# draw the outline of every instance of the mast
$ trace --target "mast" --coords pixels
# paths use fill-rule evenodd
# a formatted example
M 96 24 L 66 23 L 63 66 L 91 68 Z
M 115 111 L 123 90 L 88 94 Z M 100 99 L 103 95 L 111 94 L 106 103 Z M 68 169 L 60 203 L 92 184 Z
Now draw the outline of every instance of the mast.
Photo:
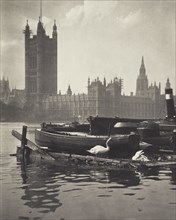
M 40 17 L 42 23 L 42 0 L 40 0 Z

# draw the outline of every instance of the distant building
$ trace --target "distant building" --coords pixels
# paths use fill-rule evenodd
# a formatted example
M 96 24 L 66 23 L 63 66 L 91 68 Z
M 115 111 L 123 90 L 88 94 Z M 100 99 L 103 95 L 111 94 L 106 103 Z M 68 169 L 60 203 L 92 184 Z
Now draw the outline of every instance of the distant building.
M 72 120 L 78 118 L 84 120 L 91 115 L 94 116 L 99 115 L 97 116 L 115 117 L 113 116 L 136 118 L 165 118 L 165 100 L 164 95 L 161 95 L 161 85 L 157 86 L 156 83 L 152 84 L 148 87 L 148 81 L 144 64 L 144 58 L 142 58 L 142 62 L 137 80 L 136 91 L 135 97 L 131 92 L 131 95 L 129 96 L 122 95 L 122 88 L 123 80 L 116 77 L 107 84 L 105 77 L 103 83 L 98 78 L 91 82 L 88 78 L 87 94 L 80 94 L 76 95 L 72 93 L 70 85 L 68 87 L 67 93 L 63 95 L 60 93 L 56 95 L 45 95 L 42 100 L 42 113 L 45 119 L 52 120 Z
M 161 84 L 157 85 L 155 82 L 149 85 L 149 83 L 143 56 L 136 82 L 136 94 L 131 93 L 129 96 L 122 94 L 123 80 L 116 77 L 109 82 L 107 82 L 105 77 L 102 82 L 98 77 L 92 81 L 88 77 L 87 88 L 87 93 L 75 94 L 74 95 L 69 84 L 65 95 L 61 93 L 57 94 L 57 27 L 55 21 L 53 26 L 52 37 L 47 36 L 40 17 L 39 19 L 36 35 L 31 36 L 31 31 L 27 21 L 27 23 L 24 31 L 25 39 L 25 90 L 14 89 L 10 90 L 9 81 L 4 79 L 0 80 L 0 102 L 6 104 L 10 104 L 24 110 L 26 120 L 64 121 L 80 120 L 85 121 L 90 116 L 97 116 L 112 117 L 117 116 L 121 117 L 150 119 L 165 118 L 166 113 L 165 100 L 165 95 L 161 93 Z M 169 79 L 167 77 L 166 88 L 170 88 L 171 87 Z M 176 106 L 176 95 L 174 99 Z
M 44 27 L 42 22 L 39 17 L 37 29 L 37 35 L 31 36 L 31 31 L 27 21 L 27 23 L 24 31 L 25 37 L 25 84 L 26 102 L 26 106 L 33 109 L 34 108 L 41 109 L 41 100 L 44 94 L 51 95 L 57 95 L 57 27 L 55 21 L 53 27 L 52 38 L 46 35 Z
M 47 121 L 55 120 L 60 121 L 81 119 L 83 121 L 91 115 L 93 116 L 97 116 L 115 117 L 113 116 L 136 118 L 165 118 L 165 100 L 164 95 L 161 95 L 161 85 L 156 85 L 156 83 L 149 85 L 143 56 L 136 83 L 136 94 L 128 96 L 122 95 L 122 88 L 123 80 L 116 77 L 107 84 L 105 77 L 103 82 L 98 78 L 93 81 L 88 80 L 87 90 L 87 94 L 73 94 L 73 93 L 69 84 L 66 94 L 57 93 L 57 27 L 54 21 L 52 37 L 46 36 L 43 25 L 40 19 L 39 20 L 37 30 L 37 34 L 30 38 L 31 32 L 27 22 L 24 32 L 25 36 L 25 90 L 26 108 L 35 114 L 30 114 L 39 119 Z M 170 86 L 169 78 L 167 80 L 166 87 Z
M 25 91 L 23 90 L 18 89 L 14 88 L 16 89 L 12 89 L 10 93 L 9 102 L 10 103 L 14 105 L 20 107 L 18 108 L 23 109 L 25 105 L 25 99 L 26 101 L 25 96 Z
M 23 114 L 24 102 L 25 104 L 24 90 L 13 89 L 11 90 L 9 85 L 9 81 L 8 79 L 6 80 L 3 78 L 4 79 L 0 80 L 0 122 L 9 121 L 20 121 L 24 120 Z
M 7 104 L 9 103 L 10 91 L 9 82 L 8 78 L 6 81 L 4 77 L 1 81 L 0 79 L 0 99 L 3 103 Z
M 17 106 L 22 109 L 23 109 L 25 102 L 25 94 L 24 90 L 15 89 L 17 88 L 11 90 L 9 85 L 9 81 L 8 79 L 6 80 L 3 78 L 4 79 L 0 80 L 0 101 L 3 103 L 9 105 L 7 104 L 12 104 Z

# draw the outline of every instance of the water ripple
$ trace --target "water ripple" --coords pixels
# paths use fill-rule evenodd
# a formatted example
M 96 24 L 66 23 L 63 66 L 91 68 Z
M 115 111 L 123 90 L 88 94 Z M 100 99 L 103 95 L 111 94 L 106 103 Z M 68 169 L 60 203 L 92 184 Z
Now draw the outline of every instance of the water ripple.
M 175 210 L 176 170 L 176 166 L 168 167 L 156 167 L 141 169 L 137 171 L 125 169 L 121 170 L 112 169 L 96 170 L 95 166 L 84 170 L 80 167 L 75 167 L 67 166 L 63 167 L 45 162 L 23 163 L 8 155 L 15 150 L 16 142 L 9 134 L 11 131 L 12 126 L 8 126 L 8 130 L 5 136 L 7 141 L 4 146 L 3 150 L 0 154 L 1 170 L 0 180 L 3 200 L 0 213 L 3 213 L 4 219 L 22 219 L 26 220 L 57 219 L 63 218 L 68 219 L 79 217 L 92 217 L 96 217 L 100 219 L 103 216 L 108 218 L 108 214 L 113 218 L 124 219 L 128 219 L 132 216 L 136 219 L 142 219 L 144 215 L 148 217 L 161 217 L 164 219 L 168 219 L 167 211 L 174 220 L 175 214 Z M 97 217 L 97 210 L 101 210 L 101 215 Z M 124 212 L 124 207 L 128 207 L 128 210 Z M 29 135 L 34 134 L 30 130 Z M 107 209 L 101 209 L 105 206 Z M 91 207 L 96 207 L 95 210 Z

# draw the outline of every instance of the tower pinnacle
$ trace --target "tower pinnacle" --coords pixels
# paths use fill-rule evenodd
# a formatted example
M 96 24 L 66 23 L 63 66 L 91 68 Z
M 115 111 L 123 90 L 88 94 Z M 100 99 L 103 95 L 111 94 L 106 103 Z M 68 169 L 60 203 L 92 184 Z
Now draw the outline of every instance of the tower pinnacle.
M 67 95 L 71 96 L 72 95 L 72 91 L 70 87 L 70 83 L 67 90 Z
M 171 86 L 169 78 L 167 78 L 166 86 L 165 89 L 170 89 L 171 87 Z
M 144 57 L 142 55 L 141 67 L 144 68 L 145 68 L 144 61 Z
M 25 35 L 26 39 L 29 38 L 30 38 L 30 34 L 31 32 L 30 28 L 28 24 L 28 19 L 26 22 L 25 30 L 23 30 L 23 32 Z
M 142 55 L 142 65 L 144 65 L 144 57 Z
M 137 79 L 136 94 L 138 96 L 145 96 L 147 94 L 148 86 L 148 81 L 146 73 L 146 71 L 144 63 L 144 58 L 142 55 L 141 67 L 140 65 L 139 75 Z
M 41 17 L 39 15 L 39 20 L 37 28 L 37 34 L 41 34 L 39 33 L 45 34 L 45 29 L 44 31 L 43 25 L 41 21 Z
M 53 35 L 52 33 L 54 39 L 55 36 L 56 38 L 57 36 L 57 31 L 56 20 L 54 20 L 53 31 Z
M 142 60 L 140 68 L 140 75 L 145 75 L 146 69 L 145 71 L 144 58 L 142 55 Z

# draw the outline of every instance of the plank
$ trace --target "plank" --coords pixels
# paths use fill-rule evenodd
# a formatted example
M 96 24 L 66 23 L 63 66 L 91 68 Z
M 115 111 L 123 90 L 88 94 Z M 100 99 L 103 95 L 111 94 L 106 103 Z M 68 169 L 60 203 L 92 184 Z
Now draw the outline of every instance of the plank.
M 47 155 L 50 159 L 54 160 L 53 159 L 55 160 L 56 158 L 48 152 L 40 148 L 39 146 L 28 139 L 26 137 L 26 144 L 31 150 L 39 152 L 41 155 Z M 12 135 L 17 138 L 17 139 L 21 141 L 22 140 L 22 136 L 18 131 L 12 130 Z

